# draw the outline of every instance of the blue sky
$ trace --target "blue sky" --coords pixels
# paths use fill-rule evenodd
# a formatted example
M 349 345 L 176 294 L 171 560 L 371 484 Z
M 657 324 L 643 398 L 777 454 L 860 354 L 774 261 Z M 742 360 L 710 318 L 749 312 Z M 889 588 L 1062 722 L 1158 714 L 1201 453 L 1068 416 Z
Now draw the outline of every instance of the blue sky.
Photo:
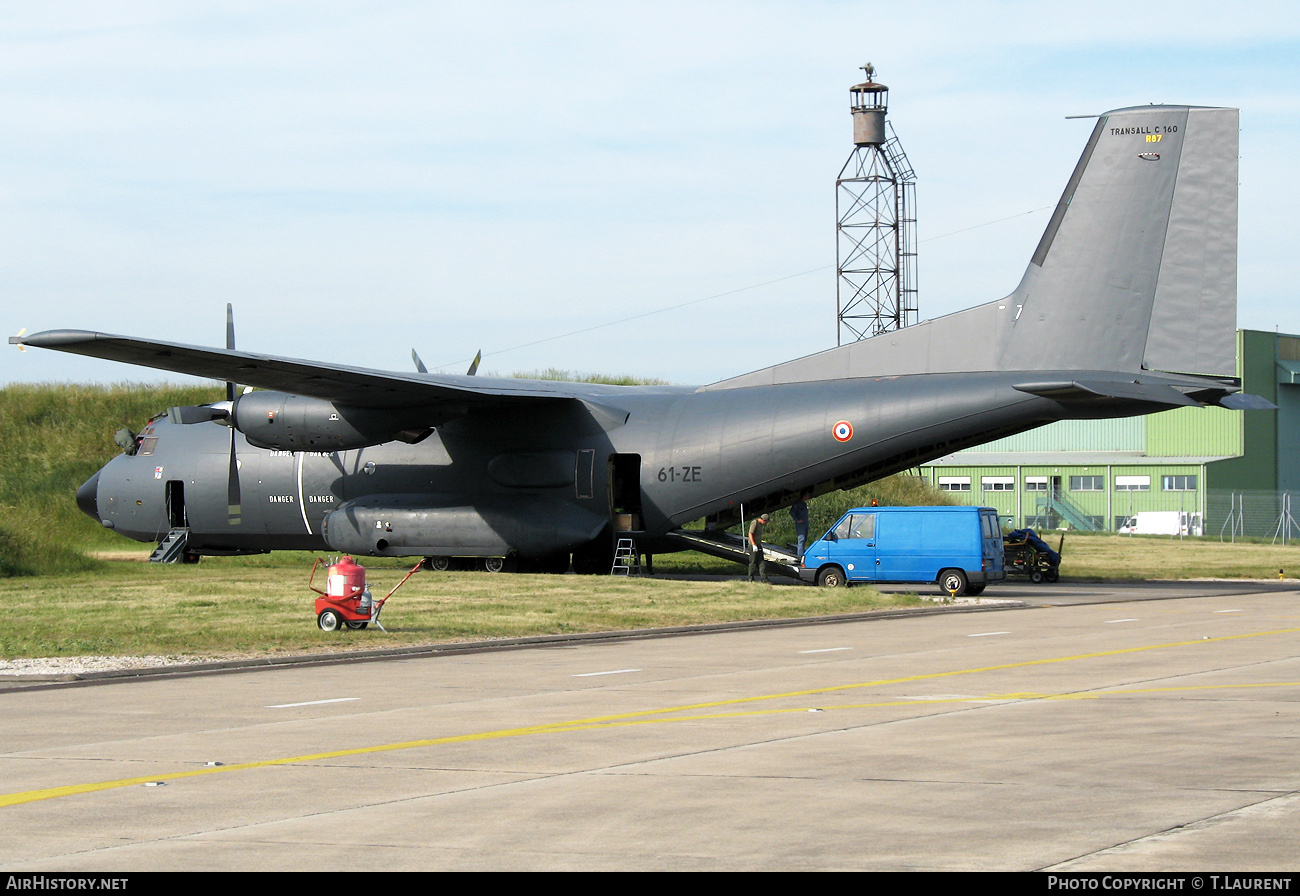
M 505 373 L 551 367 L 706 383 L 835 344 L 834 179 L 852 148 L 848 91 L 869 59 L 891 91 L 889 117 L 918 174 L 920 316 L 933 317 L 1004 295 L 1015 286 L 1092 125 L 1066 117 L 1156 101 L 1241 108 L 1239 326 L 1300 332 L 1292 265 L 1300 184 L 1300 10 L 1270 1 L 1231 11 L 1222 3 L 940 3 L 806 2 L 708 3 L 0 3 L 0 240 L 0 305 L 7 334 L 70 327 L 213 345 L 224 340 L 224 303 L 234 302 L 241 349 L 405 370 L 413 346 L 430 366 L 460 373 L 481 347 L 484 370 Z M 3 345 L 0 381 L 177 379 L 151 371 Z

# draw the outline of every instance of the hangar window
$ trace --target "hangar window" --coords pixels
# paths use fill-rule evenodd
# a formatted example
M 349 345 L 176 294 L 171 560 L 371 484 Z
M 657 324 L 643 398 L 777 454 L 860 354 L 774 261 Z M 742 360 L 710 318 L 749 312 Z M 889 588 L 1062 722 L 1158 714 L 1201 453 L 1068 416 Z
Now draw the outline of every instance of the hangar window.
M 1197 475 L 1168 475 L 1162 477 L 1162 489 L 1166 491 L 1195 491 L 1197 488 Z
M 1025 478 L 1025 491 L 1045 492 L 1048 491 L 1048 478 L 1045 476 L 1030 476 Z
M 940 476 L 938 480 L 938 486 L 940 490 L 949 491 L 958 491 L 969 492 L 971 489 L 971 481 L 970 477 L 964 477 Z
M 1115 491 L 1150 491 L 1150 476 L 1119 475 L 1115 477 Z
M 986 492 L 997 491 L 1014 491 L 1014 477 L 1006 476 L 986 476 L 982 478 L 982 490 Z
M 1088 476 L 1071 476 L 1069 482 L 1069 487 L 1071 491 L 1100 491 L 1104 490 L 1104 476 L 1096 475 L 1090 475 Z

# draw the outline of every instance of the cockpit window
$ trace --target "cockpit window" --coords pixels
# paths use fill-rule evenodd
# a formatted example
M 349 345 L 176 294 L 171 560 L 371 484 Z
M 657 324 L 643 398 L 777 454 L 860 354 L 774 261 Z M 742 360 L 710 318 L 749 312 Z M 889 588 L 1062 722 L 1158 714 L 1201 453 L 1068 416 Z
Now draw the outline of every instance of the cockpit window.
M 137 454 L 143 456 L 148 456 L 153 455 L 158 436 L 149 436 L 143 438 L 140 442 Z

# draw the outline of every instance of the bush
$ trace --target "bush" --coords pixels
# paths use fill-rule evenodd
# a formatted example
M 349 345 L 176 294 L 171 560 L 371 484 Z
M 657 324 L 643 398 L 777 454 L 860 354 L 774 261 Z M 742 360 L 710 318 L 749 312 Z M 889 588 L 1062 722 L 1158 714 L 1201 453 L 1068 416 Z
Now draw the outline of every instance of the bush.
M 13 384 L 0 390 L 0 451 L 4 459 L 0 480 L 0 576 L 31 575 L 92 568 L 95 563 L 83 553 L 97 546 L 121 546 L 122 540 L 81 513 L 75 502 L 76 489 L 121 450 L 113 443 L 114 432 L 125 426 L 138 431 L 151 416 L 171 406 L 207 403 L 224 398 L 224 387 L 121 383 L 108 385 L 48 384 Z
M 904 473 L 900 473 L 853 489 L 834 492 L 809 500 L 809 541 L 819 537 L 849 509 L 855 507 L 871 506 L 874 502 L 881 506 L 921 506 L 954 504 L 948 494 L 935 488 L 922 478 Z M 796 538 L 793 523 L 787 511 L 781 511 L 773 515 L 764 539 L 772 544 L 795 544 Z

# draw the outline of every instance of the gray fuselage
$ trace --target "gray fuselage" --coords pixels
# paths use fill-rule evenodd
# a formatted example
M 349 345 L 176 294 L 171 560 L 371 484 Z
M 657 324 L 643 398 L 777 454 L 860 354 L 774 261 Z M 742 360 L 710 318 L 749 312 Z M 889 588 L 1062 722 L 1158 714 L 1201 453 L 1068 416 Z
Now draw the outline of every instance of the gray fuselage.
M 390 442 L 358 450 L 315 452 L 261 449 L 234 433 L 241 504 L 237 525 L 228 515 L 227 494 L 231 428 L 217 424 L 176 425 L 161 417 L 145 432 L 152 452 L 117 457 L 100 472 L 95 490 L 95 515 L 123 536 L 155 542 L 172 527 L 188 525 L 191 550 L 202 553 L 331 548 L 371 554 L 545 555 L 568 550 L 597 538 L 620 514 L 628 514 L 648 548 L 666 549 L 662 535 L 700 517 L 725 526 L 738 520 L 741 504 L 748 515 L 789 505 L 804 488 L 819 494 L 875 479 L 974 444 L 1070 416 L 1112 416 L 1150 411 L 1147 403 L 1104 399 L 1082 408 L 1015 390 L 1014 384 L 1046 377 L 1036 372 L 989 372 L 840 380 L 715 390 L 662 387 L 591 387 L 589 398 L 470 409 L 417 444 Z

